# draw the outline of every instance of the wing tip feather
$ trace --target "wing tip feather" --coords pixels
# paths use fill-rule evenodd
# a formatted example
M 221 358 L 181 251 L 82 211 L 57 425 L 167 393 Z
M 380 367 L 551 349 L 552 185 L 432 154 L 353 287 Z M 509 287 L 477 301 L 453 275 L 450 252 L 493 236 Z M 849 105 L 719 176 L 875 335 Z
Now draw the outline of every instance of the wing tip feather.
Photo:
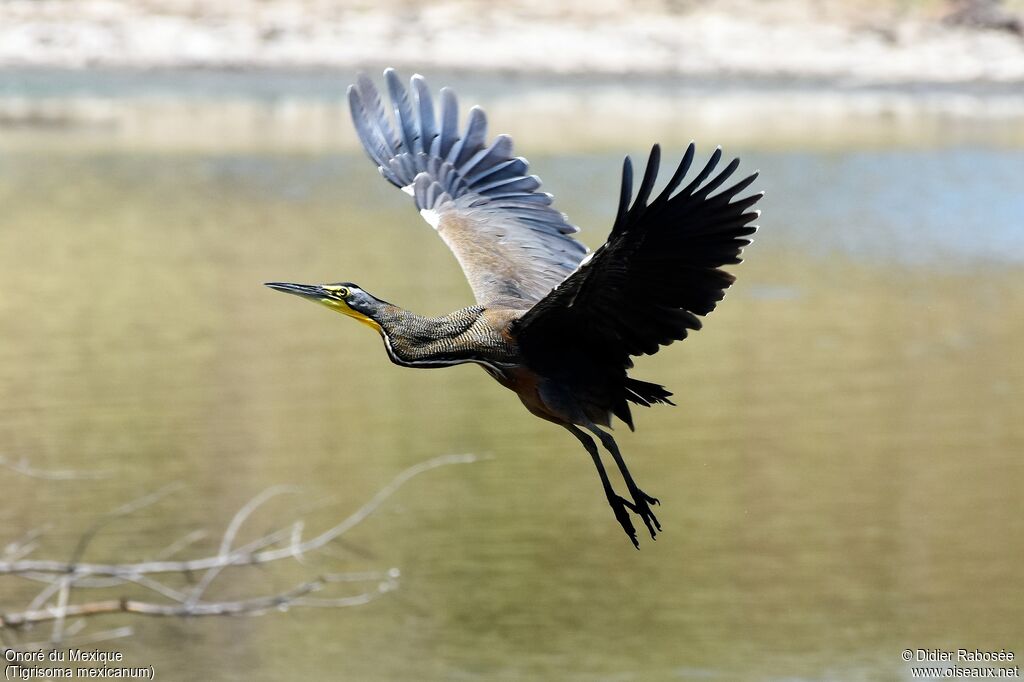
M 486 111 L 479 104 L 471 107 L 460 122 L 456 93 L 447 86 L 432 94 L 423 75 L 415 72 L 408 81 L 400 77 L 396 68 L 383 68 L 384 84 L 378 89 L 371 77 L 361 72 L 346 90 L 360 142 L 384 178 L 412 196 L 417 208 L 430 225 L 439 220 L 438 211 L 461 207 L 472 208 L 492 203 L 492 210 L 515 220 L 537 240 L 537 247 L 554 248 L 558 258 L 550 263 L 564 277 L 586 251 L 586 247 L 568 236 L 580 231 L 564 214 L 551 208 L 546 213 L 540 208 L 551 206 L 552 195 L 538 190 L 542 180 L 529 172 L 527 159 L 512 156 L 512 135 L 495 135 L 488 154 L 488 123 Z M 475 162 L 465 168 L 469 175 L 479 163 L 479 177 L 460 176 L 463 165 L 475 158 Z M 500 180 L 494 190 L 483 195 L 479 190 Z M 484 170 L 510 163 L 489 176 Z M 570 268 L 563 274 L 558 268 Z

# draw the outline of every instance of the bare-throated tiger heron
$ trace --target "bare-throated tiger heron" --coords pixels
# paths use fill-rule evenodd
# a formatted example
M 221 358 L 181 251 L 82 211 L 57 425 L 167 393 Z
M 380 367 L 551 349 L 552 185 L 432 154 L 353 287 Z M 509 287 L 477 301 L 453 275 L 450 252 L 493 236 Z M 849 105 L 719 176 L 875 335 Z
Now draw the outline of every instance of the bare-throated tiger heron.
M 477 304 L 441 317 L 423 317 L 379 299 L 352 283 L 309 285 L 273 282 L 266 286 L 316 301 L 374 328 L 381 336 L 390 361 L 406 367 L 429 368 L 477 363 L 501 384 L 514 391 L 532 414 L 566 428 L 583 444 L 595 464 L 608 501 L 627 536 L 639 547 L 630 511 L 643 521 L 653 539 L 661 526 L 651 507 L 659 502 L 637 486 L 611 434 L 606 431 L 614 415 L 634 429 L 629 404 L 671 403 L 665 387 L 626 376 L 634 356 L 650 354 L 702 327 L 700 317 L 711 313 L 735 278 L 719 268 L 739 262 L 760 211 L 750 210 L 764 193 L 737 198 L 757 177 L 755 173 L 719 191 L 739 166 L 737 159 L 715 174 L 722 153 L 717 148 L 703 168 L 680 190 L 696 154 L 692 142 L 666 186 L 651 200 L 660 162 L 660 146 L 653 146 L 635 199 L 631 159 L 625 157 L 618 209 L 607 241 L 592 254 L 571 236 L 579 230 L 552 203 L 523 158 L 513 156 L 511 138 L 501 134 L 488 144 L 484 111 L 474 106 L 460 130 L 456 96 L 445 87 L 437 109 L 422 77 L 412 77 L 409 92 L 392 69 L 384 73 L 390 100 L 390 113 L 370 79 L 362 75 L 347 93 L 360 142 L 385 179 L 411 195 L 419 212 L 453 252 L 469 281 Z M 628 497 L 616 493 L 590 432 L 613 457 L 626 485 Z

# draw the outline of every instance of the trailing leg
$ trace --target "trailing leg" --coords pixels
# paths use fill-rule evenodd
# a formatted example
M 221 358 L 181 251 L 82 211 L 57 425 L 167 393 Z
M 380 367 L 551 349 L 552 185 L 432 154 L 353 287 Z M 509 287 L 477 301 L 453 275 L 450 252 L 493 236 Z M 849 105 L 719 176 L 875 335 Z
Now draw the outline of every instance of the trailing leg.
M 638 512 L 634 505 L 615 493 L 602 462 L 596 444 L 592 438 L 575 426 L 570 424 L 564 424 L 565 428 L 579 440 L 590 455 L 598 471 L 608 502 L 614 513 L 616 518 L 636 548 L 640 549 L 636 531 L 629 514 L 629 510 Z
M 649 506 L 660 504 L 658 499 L 649 495 L 638 487 L 632 477 L 630 472 L 612 435 L 602 430 L 592 423 L 585 427 L 593 433 L 598 436 L 604 446 L 612 455 L 626 483 L 628 489 L 633 499 L 633 507 L 638 516 L 643 520 L 648 529 L 652 539 L 656 539 L 656 533 L 661 530 L 661 524 Z

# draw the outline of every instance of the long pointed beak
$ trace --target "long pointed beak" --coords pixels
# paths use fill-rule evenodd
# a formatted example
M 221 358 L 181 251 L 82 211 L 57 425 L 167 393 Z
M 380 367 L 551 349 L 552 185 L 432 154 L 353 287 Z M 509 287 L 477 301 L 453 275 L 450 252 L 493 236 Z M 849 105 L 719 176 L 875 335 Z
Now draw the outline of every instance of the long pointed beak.
M 291 294 L 310 299 L 319 300 L 332 298 L 331 293 L 319 285 L 308 285 L 280 282 L 267 282 L 265 285 L 275 290 Z
M 338 292 L 344 287 L 338 287 L 339 291 L 334 291 L 321 285 L 308 285 L 280 282 L 266 282 L 266 286 L 281 292 L 292 294 L 325 306 L 335 311 L 355 319 L 381 333 L 381 325 L 373 319 L 362 312 L 353 309 L 346 300 Z

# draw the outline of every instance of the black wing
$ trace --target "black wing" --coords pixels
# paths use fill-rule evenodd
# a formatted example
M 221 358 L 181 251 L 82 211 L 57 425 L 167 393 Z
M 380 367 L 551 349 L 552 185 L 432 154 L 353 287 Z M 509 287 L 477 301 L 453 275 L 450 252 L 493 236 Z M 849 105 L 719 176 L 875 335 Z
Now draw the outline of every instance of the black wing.
M 620 200 L 615 222 L 606 243 L 517 322 L 516 334 L 523 354 L 531 364 L 551 376 L 600 382 L 604 388 L 621 386 L 621 395 L 610 395 L 608 408 L 631 425 L 626 399 L 643 405 L 671 394 L 658 395 L 654 385 L 627 379 L 625 370 L 633 365 L 630 356 L 649 354 L 701 327 L 700 317 L 711 313 L 735 278 L 719 267 L 741 262 L 740 253 L 757 227 L 751 224 L 761 212 L 750 209 L 764 193 L 733 200 L 757 178 L 756 172 L 723 191 L 713 194 L 738 169 L 738 158 L 712 178 L 722 154 L 719 148 L 692 181 L 677 192 L 693 162 L 695 147 L 691 142 L 677 170 L 662 192 L 648 205 L 660 162 L 660 146 L 654 145 L 636 199 L 631 203 L 633 177 L 631 160 L 625 158 Z

